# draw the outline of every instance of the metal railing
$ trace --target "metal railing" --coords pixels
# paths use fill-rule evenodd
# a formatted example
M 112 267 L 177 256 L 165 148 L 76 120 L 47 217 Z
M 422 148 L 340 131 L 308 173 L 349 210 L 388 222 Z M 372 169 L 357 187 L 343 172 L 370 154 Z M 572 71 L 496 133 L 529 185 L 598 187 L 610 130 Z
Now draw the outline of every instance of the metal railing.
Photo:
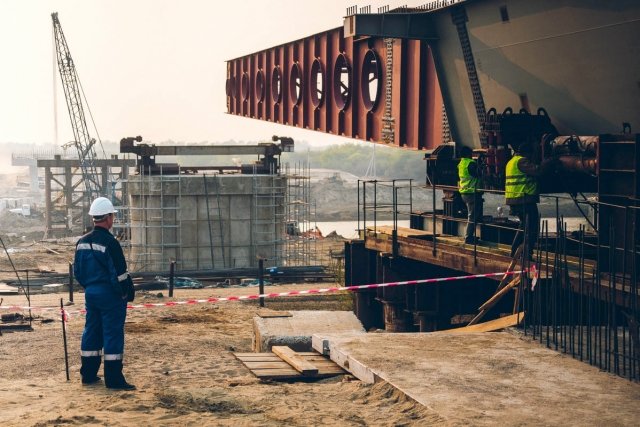
M 620 204 L 606 203 L 593 199 L 578 200 L 564 195 L 540 195 L 555 205 L 555 217 L 541 220 L 541 229 L 534 246 L 529 243 L 525 232 L 523 247 L 533 249 L 520 251 L 519 262 L 525 271 L 535 262 L 540 275 L 534 284 L 533 279 L 522 273 L 514 301 L 514 312 L 526 312 L 521 327 L 525 335 L 549 348 L 559 351 L 611 373 L 636 381 L 640 381 L 640 314 L 637 266 L 640 262 L 640 243 L 637 239 L 640 211 L 638 200 L 624 197 Z M 377 235 L 377 220 L 381 214 L 393 213 L 393 251 L 397 253 L 397 217 L 404 215 L 419 216 L 432 222 L 433 238 L 423 244 L 432 246 L 434 255 L 438 249 L 437 242 L 440 235 L 436 230 L 438 221 L 467 222 L 466 218 L 453 217 L 435 209 L 436 189 L 454 192 L 456 187 L 430 185 L 425 187 L 412 185 L 411 179 L 386 181 L 358 181 L 358 228 L 362 239 L 367 237 L 367 229 Z M 602 214 L 604 208 L 617 219 L 608 222 L 586 221 L 575 230 L 570 230 L 560 207 L 561 202 L 571 201 L 578 205 L 586 206 Z M 432 212 L 412 213 L 413 193 L 420 190 L 430 191 L 433 197 Z M 520 224 L 519 228 L 501 224 L 478 222 L 483 230 L 492 228 L 516 233 L 528 224 Z M 392 187 L 392 198 L 380 198 L 379 188 L 383 185 Z M 469 249 L 477 266 L 478 256 L 477 240 Z M 397 191 L 408 191 L 409 200 L 398 201 Z M 485 191 L 490 193 L 505 194 L 500 191 Z M 373 219 L 373 227 L 368 226 Z

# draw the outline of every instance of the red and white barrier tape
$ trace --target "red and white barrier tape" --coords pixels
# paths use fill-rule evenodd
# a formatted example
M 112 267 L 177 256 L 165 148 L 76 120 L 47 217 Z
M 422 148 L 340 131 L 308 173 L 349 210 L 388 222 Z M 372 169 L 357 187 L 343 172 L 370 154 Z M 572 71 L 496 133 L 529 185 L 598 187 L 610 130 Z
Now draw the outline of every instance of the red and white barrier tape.
M 163 307 L 170 307 L 184 305 L 192 305 L 204 303 L 214 303 L 234 301 L 256 300 L 262 298 L 275 298 L 279 297 L 318 294 L 347 291 L 353 291 L 388 287 L 423 284 L 466 280 L 480 278 L 486 278 L 520 274 L 528 270 L 520 270 L 518 271 L 502 272 L 440 278 L 435 278 L 363 285 L 343 287 L 336 287 L 316 289 L 250 295 L 222 297 L 212 297 L 204 299 L 194 299 L 156 303 L 131 304 L 126 307 L 130 309 L 154 308 Z M 48 311 L 61 310 L 56 307 L 3 306 L 0 306 L 0 309 L 15 311 L 29 310 L 36 311 Z M 65 320 L 69 319 L 70 315 L 75 314 L 84 314 L 87 310 L 70 311 L 64 310 Z M 534 265 L 529 270 L 533 275 L 535 281 L 538 277 L 538 273 Z

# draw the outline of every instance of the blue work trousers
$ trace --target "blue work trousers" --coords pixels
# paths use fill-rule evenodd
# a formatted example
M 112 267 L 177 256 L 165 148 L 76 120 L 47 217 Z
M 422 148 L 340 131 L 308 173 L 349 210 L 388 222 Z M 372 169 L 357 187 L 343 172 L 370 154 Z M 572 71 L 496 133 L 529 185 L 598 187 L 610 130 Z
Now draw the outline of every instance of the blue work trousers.
M 91 286 L 86 289 L 85 295 L 86 313 L 86 321 L 81 343 L 82 352 L 99 351 L 104 348 L 105 360 L 122 360 L 124 351 L 124 325 L 126 316 L 127 302 L 106 286 Z

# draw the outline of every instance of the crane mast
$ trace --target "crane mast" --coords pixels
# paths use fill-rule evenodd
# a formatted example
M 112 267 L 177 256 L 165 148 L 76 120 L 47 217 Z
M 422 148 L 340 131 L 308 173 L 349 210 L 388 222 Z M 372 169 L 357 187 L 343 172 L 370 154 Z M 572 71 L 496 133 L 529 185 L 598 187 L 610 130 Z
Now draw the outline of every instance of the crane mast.
M 90 138 L 82 102 L 79 81 L 75 66 L 59 21 L 57 11 L 52 15 L 58 69 L 60 76 L 74 135 L 73 145 L 76 147 L 79 158 L 85 190 L 85 198 L 90 201 L 104 194 L 96 166 L 95 139 Z

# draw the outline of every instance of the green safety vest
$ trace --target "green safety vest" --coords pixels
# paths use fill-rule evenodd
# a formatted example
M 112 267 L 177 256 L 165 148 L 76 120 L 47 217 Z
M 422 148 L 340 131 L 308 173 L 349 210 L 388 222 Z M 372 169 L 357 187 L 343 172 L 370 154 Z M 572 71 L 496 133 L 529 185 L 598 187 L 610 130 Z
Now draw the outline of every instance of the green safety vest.
M 525 200 L 538 195 L 538 189 L 536 179 L 525 174 L 518 168 L 518 161 L 524 157 L 516 154 L 507 164 L 506 169 L 505 196 L 506 200 L 513 199 L 520 199 Z
M 468 169 L 470 164 L 475 162 L 475 160 L 468 158 L 461 158 L 458 165 L 458 171 L 459 181 L 458 185 L 459 189 L 459 193 L 464 194 L 471 194 L 475 192 L 478 187 L 479 182 L 478 178 L 474 177 L 470 174 Z

